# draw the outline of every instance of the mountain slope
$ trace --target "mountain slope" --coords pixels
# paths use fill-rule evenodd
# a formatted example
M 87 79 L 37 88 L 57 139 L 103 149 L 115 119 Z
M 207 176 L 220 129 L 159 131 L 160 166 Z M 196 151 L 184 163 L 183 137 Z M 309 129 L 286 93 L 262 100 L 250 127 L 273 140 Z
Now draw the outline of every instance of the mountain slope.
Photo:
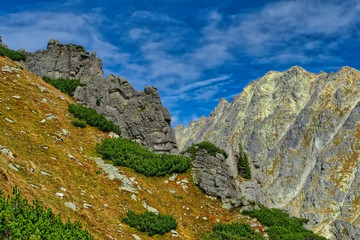
M 150 239 L 147 235 L 129 227 L 121 222 L 127 211 L 131 210 L 140 213 L 146 211 L 145 207 L 151 206 L 163 214 L 169 214 L 175 217 L 178 223 L 176 230 L 179 235 L 173 239 L 199 239 L 204 232 L 211 230 L 217 219 L 222 222 L 234 221 L 249 222 L 248 218 L 243 216 L 237 211 L 228 211 L 222 208 L 222 203 L 218 200 L 208 197 L 203 193 L 192 183 L 190 173 L 180 174 L 172 178 L 167 177 L 149 178 L 139 174 L 128 168 L 122 167 L 115 167 L 103 161 L 95 152 L 96 144 L 110 135 L 89 126 L 83 129 L 75 127 L 70 123 L 73 118 L 67 109 L 70 102 L 74 104 L 75 100 L 49 85 L 37 76 L 23 69 L 7 58 L 0 56 L 0 184 L 0 188 L 7 194 L 11 193 L 13 185 L 17 185 L 24 195 L 31 201 L 36 198 L 47 207 L 51 207 L 55 213 L 61 213 L 63 219 L 80 220 L 85 228 L 98 239 L 134 239 L 133 234 L 139 235 L 143 239 Z M 151 239 L 172 239 L 172 232 L 163 236 L 155 235 Z
M 230 178 L 234 178 L 243 196 L 260 201 L 268 206 L 286 209 L 292 214 L 310 219 L 310 224 L 316 232 L 328 237 L 332 237 L 332 231 L 337 231 L 338 224 L 332 224 L 337 220 L 345 221 L 356 226 L 360 226 L 359 214 L 355 214 L 360 207 L 358 188 L 359 188 L 360 136 L 360 71 L 344 66 L 336 73 L 325 73 L 313 74 L 299 67 L 294 67 L 285 72 L 269 72 L 264 77 L 252 82 L 230 103 L 223 98 L 208 118 L 202 117 L 196 122 L 190 123 L 189 127 L 177 126 L 175 130 L 179 149 L 185 148 L 194 142 L 209 141 L 225 149 L 230 153 L 229 168 L 236 166 L 236 160 L 233 156 L 240 142 L 249 158 L 253 174 L 252 182 L 238 178 L 236 170 Z

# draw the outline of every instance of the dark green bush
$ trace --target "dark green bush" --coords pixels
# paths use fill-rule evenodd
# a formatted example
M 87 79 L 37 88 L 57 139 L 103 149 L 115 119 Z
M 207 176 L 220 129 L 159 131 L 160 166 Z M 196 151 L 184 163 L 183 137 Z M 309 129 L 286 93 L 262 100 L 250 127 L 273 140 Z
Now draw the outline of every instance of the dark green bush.
M 278 209 L 269 209 L 261 205 L 260 209 L 248 211 L 243 211 L 243 214 L 253 217 L 257 218 L 260 223 L 268 227 L 267 232 L 271 240 L 304 240 L 308 239 L 317 240 L 326 240 L 326 238 L 321 237 L 306 229 L 302 225 L 309 220 L 299 218 L 291 217 L 286 213 Z
M 183 200 L 183 196 L 179 195 L 173 195 L 173 197 L 181 200 L 182 198 Z
M 102 144 L 98 144 L 97 151 L 101 154 L 103 158 L 113 161 L 114 165 L 123 166 L 129 167 L 133 169 L 137 172 L 145 175 L 146 176 L 163 176 L 167 174 L 185 172 L 190 166 L 190 160 L 181 155 L 157 154 L 148 150 L 144 147 L 140 146 L 139 144 L 128 139 L 116 138 L 118 139 L 103 139 Z
M 247 156 L 244 152 L 242 147 L 240 143 L 239 145 L 239 157 L 237 166 L 239 175 L 247 179 L 251 179 L 251 171 L 248 160 Z
M 28 203 L 27 199 L 21 197 L 19 189 L 15 186 L 13 189 L 13 196 L 5 196 L 1 194 L 0 201 L 0 239 L 42 239 L 46 240 L 61 239 L 80 239 L 85 240 L 90 239 L 94 239 L 88 232 L 87 230 L 82 230 L 82 225 L 78 220 L 73 223 L 68 219 L 64 224 L 59 215 L 55 215 L 50 208 L 45 209 L 39 202 L 38 200 L 35 200 L 32 205 Z
M 214 226 L 212 233 L 206 234 L 202 237 L 202 240 L 264 240 L 267 239 L 260 234 L 261 233 L 257 233 L 247 224 L 241 223 L 237 223 L 225 224 L 220 223 Z
M 112 122 L 107 119 L 102 115 L 97 113 L 94 109 L 84 107 L 79 105 L 73 104 L 69 104 L 68 110 L 77 118 L 86 122 L 88 125 L 96 127 L 100 130 L 106 132 L 113 132 L 119 135 L 120 136 L 121 135 L 121 131 L 119 127 L 117 126 Z
M 226 158 L 228 157 L 227 153 L 222 149 L 209 142 L 205 142 L 207 141 L 196 144 L 194 144 L 188 148 L 187 149 L 187 150 L 181 153 L 184 154 L 185 152 L 190 153 L 192 158 L 195 158 L 196 153 L 200 148 L 204 149 L 211 155 L 216 156 L 217 153 L 221 153 Z
M 74 126 L 82 128 L 85 128 L 87 126 L 87 122 L 85 120 L 81 120 L 77 118 L 73 120 L 71 121 L 73 122 L 71 122 Z
M 83 46 L 81 45 L 76 45 L 76 48 L 78 52 L 84 52 L 85 50 Z
M 7 48 L 3 46 L 0 46 L 0 56 L 5 56 L 9 58 L 14 61 L 26 60 L 26 55 L 24 53 L 12 50 Z
M 64 78 L 55 79 L 44 76 L 43 79 L 46 82 L 52 85 L 56 88 L 60 90 L 60 91 L 69 95 L 69 96 L 73 96 L 76 89 L 79 85 L 79 80 L 71 79 L 62 79 Z
M 176 221 L 172 216 L 168 215 L 163 215 L 161 214 L 157 215 L 154 213 L 150 212 L 146 212 L 142 214 L 137 214 L 131 211 L 127 211 L 127 217 L 122 220 L 123 222 L 140 231 L 145 232 L 150 236 L 152 236 L 156 234 L 163 235 L 172 230 L 172 229 L 176 229 L 177 225 Z

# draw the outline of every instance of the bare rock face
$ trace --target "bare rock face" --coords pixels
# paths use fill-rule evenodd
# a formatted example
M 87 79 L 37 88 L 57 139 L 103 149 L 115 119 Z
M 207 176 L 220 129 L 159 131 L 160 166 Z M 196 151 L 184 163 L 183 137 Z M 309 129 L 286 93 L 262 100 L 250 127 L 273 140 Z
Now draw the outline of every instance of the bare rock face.
M 267 206 L 285 209 L 293 215 L 310 219 L 309 224 L 315 232 L 329 238 L 334 237 L 335 221 L 340 219 L 352 224 L 356 227 L 360 227 L 360 218 L 358 213 L 360 209 L 359 193 L 360 181 L 360 71 L 345 66 L 335 73 L 325 73 L 313 74 L 299 67 L 294 67 L 285 72 L 269 72 L 264 77 L 252 82 L 230 103 L 223 98 L 208 118 L 202 117 L 199 121 L 190 123 L 189 127 L 179 126 L 175 127 L 178 146 L 182 150 L 193 143 L 209 141 L 226 150 L 229 154 L 236 153 L 238 144 L 241 143 L 249 159 L 253 177 L 252 181 L 240 181 L 239 188 L 242 195 L 250 199 L 260 201 Z M 236 174 L 230 177 L 236 178 Z
M 102 62 L 100 58 L 96 58 L 96 53 L 93 52 L 91 55 L 79 45 L 71 44 L 64 45 L 57 40 L 51 39 L 48 43 L 47 50 L 40 50 L 33 53 L 26 53 L 26 57 L 25 66 L 32 72 L 41 77 L 45 76 L 53 78 L 62 78 L 86 80 L 102 78 L 103 77 Z
M 0 35 L 0 46 L 2 46 L 6 48 L 8 48 L 8 46 L 2 42 L 2 37 Z
M 193 160 L 191 172 L 193 179 L 194 183 L 199 186 L 199 188 L 206 192 L 209 195 L 220 198 L 224 201 L 234 199 L 239 199 L 241 196 L 235 180 L 232 176 L 231 169 L 226 167 L 227 163 L 225 158 L 223 154 L 217 153 L 215 157 L 211 155 L 204 149 L 199 149 L 196 154 L 195 159 Z
M 134 139 L 148 148 L 156 152 L 163 153 L 178 153 L 174 133 L 170 125 L 171 117 L 169 111 L 162 106 L 160 98 L 156 88 L 148 86 L 144 88 L 144 92 L 140 91 L 135 91 L 128 81 L 121 77 L 110 75 L 104 79 L 91 80 L 77 88 L 74 95 L 80 104 L 96 109 L 100 113 L 112 119 L 122 130 L 122 137 Z
M 71 44 L 65 45 L 56 40 L 51 39 L 48 43 L 47 50 L 38 51 L 34 53 L 27 53 L 26 66 L 30 71 L 40 76 L 47 76 L 53 78 L 59 78 L 80 79 L 80 85 L 76 90 L 74 96 L 81 105 L 95 109 L 98 113 L 102 114 L 112 120 L 122 131 L 122 137 L 134 139 L 151 150 L 161 153 L 170 153 L 174 154 L 178 153 L 175 136 L 170 124 L 171 118 L 169 111 L 163 107 L 157 89 L 154 87 L 147 86 L 144 91 L 135 91 L 129 82 L 123 78 L 111 75 L 104 79 L 101 59 L 97 58 L 94 52 L 91 55 L 79 45 Z

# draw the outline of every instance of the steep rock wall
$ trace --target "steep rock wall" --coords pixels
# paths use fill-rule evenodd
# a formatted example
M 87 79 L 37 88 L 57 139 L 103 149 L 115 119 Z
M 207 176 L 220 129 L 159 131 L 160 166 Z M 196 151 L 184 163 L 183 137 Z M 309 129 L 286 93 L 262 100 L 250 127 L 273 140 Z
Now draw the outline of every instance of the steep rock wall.
M 180 149 L 186 148 L 193 142 L 209 141 L 231 153 L 235 152 L 239 142 L 243 145 L 250 162 L 253 173 L 252 188 L 248 189 L 249 181 L 242 181 L 239 187 L 243 195 L 254 200 L 261 201 L 268 206 L 288 210 L 291 214 L 310 219 L 310 224 L 315 231 L 325 236 L 332 237 L 338 226 L 334 222 L 340 219 L 356 226 L 360 225 L 359 210 L 360 206 L 359 195 L 360 180 L 359 176 L 360 152 L 360 71 L 344 66 L 336 73 L 325 73 L 313 74 L 299 67 L 294 67 L 285 72 L 269 72 L 264 77 L 252 82 L 230 103 L 223 98 L 208 118 L 202 117 L 199 121 L 190 123 L 189 127 L 177 126 L 175 130 L 178 143 Z M 265 196 L 264 200 L 257 196 Z
M 79 45 L 71 44 L 63 44 L 56 40 L 52 39 L 48 43 L 47 49 L 38 51 L 34 53 L 27 53 L 25 65 L 32 72 L 40 76 L 47 76 L 53 78 L 62 78 L 79 79 L 81 84 L 76 90 L 74 96 L 81 105 L 93 108 L 110 119 L 121 128 L 123 137 L 134 139 L 151 150 L 161 153 L 169 153 L 176 154 L 178 151 L 174 134 L 170 124 L 171 118 L 169 111 L 163 107 L 157 89 L 154 87 L 147 86 L 144 91 L 135 91 L 129 82 L 123 78 L 110 75 L 104 80 L 101 59 L 97 58 L 95 52 L 90 54 Z

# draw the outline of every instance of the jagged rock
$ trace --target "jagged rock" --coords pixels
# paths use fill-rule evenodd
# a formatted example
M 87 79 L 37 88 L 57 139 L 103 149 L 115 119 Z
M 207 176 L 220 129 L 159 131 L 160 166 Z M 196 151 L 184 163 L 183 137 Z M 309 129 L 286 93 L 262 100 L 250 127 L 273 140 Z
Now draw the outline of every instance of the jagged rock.
M 316 233 L 331 238 L 330 225 L 339 218 L 351 222 L 356 222 L 357 216 L 355 209 L 359 209 L 360 205 L 357 201 L 360 184 L 360 142 L 359 138 L 360 120 L 360 72 L 352 68 L 344 67 L 337 72 L 313 74 L 299 67 L 294 67 L 284 72 L 269 72 L 264 77 L 252 82 L 230 103 L 225 99 L 221 99 L 218 105 L 209 116 L 190 123 L 189 127 L 179 126 L 175 127 L 178 146 L 182 151 L 193 143 L 209 141 L 226 150 L 230 156 L 237 152 L 238 145 L 241 143 L 248 157 L 253 176 L 252 181 L 244 181 L 237 178 L 235 172 L 231 177 L 238 181 L 241 195 L 249 199 L 259 201 L 268 206 L 286 209 L 290 214 L 310 219 L 309 225 Z M 226 168 L 231 169 L 235 165 L 231 162 Z M 221 192 L 221 188 L 217 188 L 212 191 Z
M 69 44 L 65 45 L 56 40 L 51 39 L 48 44 L 47 50 L 39 51 L 32 53 L 26 53 L 27 57 L 25 63 L 27 68 L 34 73 L 40 76 L 46 76 L 54 78 L 67 78 L 80 80 L 80 85 L 76 90 L 74 96 L 81 105 L 95 109 L 98 113 L 102 114 L 113 121 L 122 131 L 122 137 L 134 139 L 151 150 L 161 153 L 178 153 L 175 136 L 170 124 L 171 118 L 169 111 L 163 107 L 156 87 L 145 86 L 144 92 L 140 91 L 135 91 L 129 82 L 122 77 L 118 76 L 110 75 L 104 79 L 101 59 L 97 58 L 95 53 L 89 55 L 89 52 L 74 44 Z
M 71 202 L 66 202 L 64 203 L 66 207 L 70 208 L 74 211 L 76 211 L 76 204 Z
M 103 77 L 102 62 L 99 58 L 96 58 L 96 54 L 90 55 L 88 51 L 83 50 L 75 44 L 69 44 L 65 45 L 56 40 L 52 39 L 48 43 L 47 50 L 37 51 L 33 53 L 26 52 L 26 57 L 25 66 L 32 72 L 41 77 L 45 76 L 53 78 L 59 78 L 78 79 L 84 82 L 88 81 L 93 78 L 97 79 Z
M 151 150 L 162 153 L 178 153 L 174 134 L 170 124 L 170 115 L 166 108 L 162 106 L 160 98 L 156 88 L 147 86 L 143 92 L 134 90 L 128 81 L 121 77 L 117 77 L 113 75 L 110 75 L 104 79 L 100 79 L 88 82 L 85 86 L 78 87 L 75 92 L 75 96 L 81 104 L 95 109 L 100 113 L 108 117 L 117 125 L 122 129 L 122 137 L 134 139 Z
M 236 183 L 232 175 L 229 171 L 227 166 L 225 157 L 221 154 L 216 154 L 216 156 L 211 155 L 204 149 L 200 148 L 197 152 L 194 160 L 193 160 L 191 172 L 193 179 L 194 183 L 201 189 L 211 196 L 218 197 L 225 201 L 226 199 L 237 198 L 241 196 Z

